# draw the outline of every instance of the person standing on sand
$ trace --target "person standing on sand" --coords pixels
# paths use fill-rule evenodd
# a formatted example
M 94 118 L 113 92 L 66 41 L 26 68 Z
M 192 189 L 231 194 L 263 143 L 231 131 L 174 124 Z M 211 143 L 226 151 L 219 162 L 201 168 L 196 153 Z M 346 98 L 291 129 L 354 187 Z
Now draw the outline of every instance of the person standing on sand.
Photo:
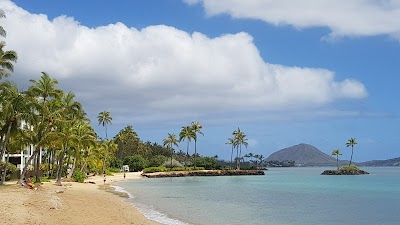
M 125 171 L 123 176 L 124 178 L 125 181 L 126 175 Z
M 105 173 L 103 178 L 104 182 L 104 186 L 106 182 L 106 175 Z

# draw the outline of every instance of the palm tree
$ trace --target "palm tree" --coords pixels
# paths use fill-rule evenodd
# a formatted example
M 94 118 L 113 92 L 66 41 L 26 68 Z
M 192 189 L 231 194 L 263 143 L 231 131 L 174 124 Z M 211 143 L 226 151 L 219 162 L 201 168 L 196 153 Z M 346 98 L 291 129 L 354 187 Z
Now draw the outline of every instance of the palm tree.
M 331 155 L 334 156 L 336 156 L 337 160 L 337 170 L 339 170 L 338 158 L 340 154 L 341 156 L 342 154 L 339 149 L 337 149 L 333 151 Z
M 105 172 L 106 164 L 106 159 L 107 161 L 108 156 L 114 155 L 117 150 L 118 150 L 118 145 L 112 140 L 108 140 L 108 139 L 103 142 L 102 141 L 101 150 L 103 151 L 101 151 L 104 157 L 103 164 L 103 172 Z
M 350 158 L 349 166 L 351 165 L 353 156 L 353 149 L 354 145 L 358 144 L 357 143 L 355 138 L 350 138 L 346 144 L 346 148 L 347 147 L 351 146 L 352 147 L 351 160 Z
M 247 145 L 248 146 L 246 135 L 241 131 L 239 127 L 238 126 L 238 130 L 235 130 L 233 133 L 235 141 L 237 147 L 237 151 L 238 155 L 237 154 L 237 159 L 241 159 L 241 148 L 243 144 L 247 149 Z M 240 160 L 237 160 L 237 169 L 240 170 Z M 239 149 L 240 147 L 240 151 Z
M 99 113 L 98 118 L 97 116 L 98 120 L 100 126 L 101 123 L 103 127 L 105 127 L 106 140 L 107 138 L 108 140 L 107 131 L 107 124 L 111 124 L 112 118 L 110 115 L 110 112 L 109 112 L 105 110 L 105 111 Z
M 257 164 L 256 168 L 258 169 L 259 167 L 258 166 L 262 164 L 264 160 L 264 156 L 261 154 L 262 155 L 257 155 L 256 160 L 257 160 Z
M 5 37 L 6 37 L 6 32 L 2 26 L 0 26 L 0 36 Z M 0 18 L 5 18 L 6 17 L 4 12 L 1 8 L 0 10 Z
M 205 135 L 201 132 L 202 126 L 199 122 L 195 121 L 192 121 L 191 126 L 192 130 L 194 133 L 195 148 L 194 161 L 194 169 L 196 169 L 196 157 L 197 153 L 196 149 L 197 137 L 197 133 L 202 134 L 203 136 Z
M 17 53 L 14 51 L 10 50 L 6 51 L 4 50 L 5 44 L 4 42 L 0 42 L 0 79 L 4 78 L 2 77 L 7 77 L 11 74 L 9 73 L 14 71 L 14 67 L 13 63 L 17 62 Z M 1 36 L 2 29 L 1 25 L 0 28 L 0 34 Z
M 33 126 L 39 128 L 35 130 L 39 133 L 36 134 L 38 138 L 37 143 L 42 142 L 42 140 L 51 129 L 50 124 L 53 124 L 54 120 L 54 115 L 50 115 L 56 111 L 51 112 L 49 106 L 49 100 L 58 99 L 62 96 L 63 92 L 55 87 L 58 83 L 57 79 L 51 78 L 47 73 L 43 72 L 39 80 L 30 80 L 30 82 L 34 84 L 28 90 L 28 95 L 35 99 L 36 106 L 36 110 L 41 118 L 39 123 L 33 125 Z M 35 168 L 36 174 L 36 182 L 40 182 L 39 171 L 39 167 L 41 156 L 42 145 L 40 148 L 36 149 L 36 153 L 34 154 L 36 158 Z M 53 109 L 58 109 L 58 106 L 54 105 Z
M 171 153 L 171 169 L 172 167 L 173 151 L 173 145 L 177 147 L 178 147 L 178 141 L 175 134 L 168 133 L 168 137 L 167 138 L 163 140 L 163 146 L 167 146 L 167 149 L 168 147 Z
M 71 169 L 72 173 L 68 174 L 68 178 L 71 178 L 72 174 L 76 167 L 76 164 L 81 155 L 84 151 L 84 149 L 86 149 L 90 147 L 91 146 L 95 146 L 96 142 L 96 138 L 95 134 L 93 130 L 90 126 L 88 122 L 81 121 L 77 121 L 74 128 L 74 132 L 76 133 L 76 139 L 73 148 L 73 161 Z
M 180 139 L 179 140 L 180 142 L 185 140 L 186 138 L 187 142 L 187 148 L 185 164 L 185 169 L 186 171 L 187 163 L 187 159 L 189 155 L 189 145 L 191 140 L 195 138 L 195 134 L 191 126 L 184 126 L 186 127 L 182 127 L 182 129 L 179 135 Z
M 2 143 L 0 150 L 0 161 L 5 153 L 6 146 L 7 146 L 11 131 L 14 130 L 19 129 L 22 121 L 29 122 L 33 122 L 35 118 L 32 111 L 33 110 L 33 106 L 26 95 L 18 90 L 17 86 L 9 82 L 1 83 L 0 89 L 4 102 L 1 103 L 0 108 L 1 116 L 4 123 L 4 130 L 2 127 L 2 132 L 0 135 L 2 138 L 4 135 L 4 143 Z
M 228 142 L 224 143 L 227 144 L 231 145 L 231 166 L 233 163 L 233 155 L 234 147 L 236 147 L 235 144 L 235 139 L 233 138 L 228 138 Z

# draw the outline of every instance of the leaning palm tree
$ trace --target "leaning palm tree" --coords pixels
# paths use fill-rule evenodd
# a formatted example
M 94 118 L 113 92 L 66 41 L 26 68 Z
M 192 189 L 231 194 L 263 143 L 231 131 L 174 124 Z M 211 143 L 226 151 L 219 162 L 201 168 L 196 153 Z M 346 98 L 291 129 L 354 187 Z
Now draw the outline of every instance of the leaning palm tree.
M 4 50 L 5 44 L 4 42 L 0 42 L 0 79 L 4 78 L 2 77 L 7 77 L 11 74 L 9 73 L 14 71 L 14 67 L 13 63 L 15 63 L 16 62 L 18 57 L 16 52 L 11 50 L 6 51 Z M 0 36 L 2 32 L 0 28 Z
M 351 158 L 349 163 L 349 167 L 351 165 L 353 156 L 353 151 L 354 145 L 358 144 L 357 143 L 355 138 L 350 138 L 346 144 L 346 147 L 350 147 L 351 145 L 352 149 Z
M 231 145 L 231 165 L 232 167 L 233 161 L 233 153 L 235 146 L 236 148 L 235 143 L 235 139 L 233 138 L 228 138 L 228 142 L 224 143 L 227 144 Z
M 201 130 L 202 129 L 202 125 L 198 122 L 196 121 L 192 121 L 191 126 L 192 130 L 194 133 L 195 148 L 194 161 L 194 169 L 196 169 L 196 157 L 197 153 L 196 149 L 197 137 L 197 133 L 202 134 L 204 137 L 204 135 Z
M 167 138 L 163 140 L 163 145 L 168 147 L 167 148 L 170 150 L 171 154 L 171 169 L 172 167 L 173 151 L 173 145 L 177 147 L 178 147 L 178 141 L 175 134 L 168 133 L 168 137 Z
M 337 149 L 333 151 L 331 155 L 334 156 L 336 156 L 337 160 L 337 170 L 339 170 L 338 158 L 340 154 L 341 156 L 342 154 L 339 149 Z
M 182 129 L 179 135 L 180 138 L 179 139 L 180 142 L 185 140 L 186 138 L 187 142 L 187 148 L 185 164 L 185 169 L 186 171 L 187 163 L 187 159 L 189 155 L 189 145 L 192 139 L 194 139 L 195 135 L 195 134 L 190 126 L 184 126 L 186 127 L 182 127 Z
M 103 127 L 105 127 L 106 140 L 107 138 L 108 140 L 107 131 L 107 124 L 111 124 L 112 118 L 110 115 L 110 112 L 105 110 L 105 111 L 99 113 L 98 118 L 97 116 L 98 120 L 100 126 L 101 123 Z

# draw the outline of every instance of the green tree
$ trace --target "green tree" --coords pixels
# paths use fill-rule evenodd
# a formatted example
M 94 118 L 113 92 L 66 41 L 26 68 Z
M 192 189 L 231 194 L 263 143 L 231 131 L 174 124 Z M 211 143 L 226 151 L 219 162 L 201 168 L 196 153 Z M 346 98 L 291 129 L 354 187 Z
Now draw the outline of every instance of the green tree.
M 128 125 L 120 131 L 118 133 L 115 137 L 114 140 L 117 145 L 118 143 L 118 146 L 117 157 L 122 160 L 125 156 L 130 153 L 131 154 L 138 153 L 134 151 L 135 146 L 137 149 L 138 136 L 136 132 L 134 131 L 133 126 Z
M 0 41 L 0 80 L 4 77 L 9 77 L 11 71 L 12 73 L 14 69 L 13 63 L 17 62 L 17 54 L 15 51 L 9 50 L 8 51 L 4 50 L 5 45 L 5 41 Z M 2 37 L 6 37 L 6 32 L 2 26 L 0 26 L 0 36 Z M 6 17 L 4 11 L 0 9 L 0 18 L 4 18 Z
M 104 159 L 103 162 L 103 170 L 104 172 L 106 168 L 106 164 L 108 158 L 109 160 L 113 154 L 114 155 L 117 150 L 118 150 L 118 145 L 112 140 L 108 140 L 108 139 L 104 141 L 103 141 L 101 145 L 101 151 Z
M 187 167 L 187 160 L 189 156 L 189 145 L 191 141 L 191 140 L 195 138 L 195 134 L 191 126 L 184 126 L 186 127 L 182 127 L 182 129 L 179 135 L 180 137 L 180 142 L 185 140 L 186 138 L 187 142 L 187 148 L 185 164 L 185 171 Z
M 0 26 L 0 36 L 2 37 L 6 37 L 6 32 L 2 26 Z M 5 18 L 6 16 L 5 17 L 5 13 L 1 8 L 0 11 L 0 18 Z
M 338 162 L 339 158 L 339 155 L 343 155 L 342 154 L 339 149 L 337 149 L 333 151 L 331 155 L 334 156 L 336 156 L 337 160 L 337 168 L 339 171 L 339 166 Z
M 234 131 L 233 132 L 232 134 L 234 135 L 235 143 L 237 147 L 237 155 L 236 159 L 237 165 L 237 169 L 240 170 L 240 160 L 243 158 L 241 157 L 242 145 L 243 145 L 247 148 L 248 145 L 246 136 L 243 131 L 242 132 L 238 126 L 238 129 Z
M 21 121 L 29 122 L 33 122 L 35 118 L 32 111 L 33 110 L 33 106 L 26 95 L 18 90 L 17 86 L 9 82 L 5 82 L 0 85 L 0 93 L 3 100 L 0 105 L 1 119 L 3 122 L 1 129 L 0 136 L 5 140 L 0 142 L 0 160 L 1 160 L 5 152 L 10 136 L 12 130 L 21 129 Z
M 260 155 L 257 155 L 255 156 L 257 164 L 256 167 L 258 170 L 259 166 L 260 164 L 261 166 L 264 161 L 264 157 L 261 153 Z
M 124 165 L 129 165 L 129 169 L 132 171 L 141 171 L 148 166 L 149 163 L 143 156 L 139 155 L 132 155 L 134 156 L 129 156 L 125 158 L 124 159 Z
M 350 138 L 346 144 L 346 147 L 350 147 L 350 145 L 352 149 L 351 158 L 349 163 L 349 167 L 351 165 L 353 156 L 353 151 L 354 145 L 358 144 L 357 143 L 355 138 Z
M 232 167 L 233 161 L 233 155 L 234 149 L 236 146 L 235 139 L 233 138 L 228 138 L 228 142 L 224 143 L 227 144 L 231 145 L 231 161 L 230 163 Z
M 198 122 L 196 121 L 192 121 L 191 126 L 192 131 L 194 134 L 194 138 L 193 138 L 195 142 L 195 146 L 194 163 L 194 169 L 196 169 L 196 163 L 197 147 L 197 133 L 198 133 L 204 136 L 204 132 L 203 134 L 201 130 L 202 129 L 202 125 Z
M 46 135 L 52 129 L 51 125 L 53 124 L 56 112 L 58 115 L 58 110 L 50 111 L 50 109 L 58 109 L 58 107 L 49 108 L 49 100 L 56 99 L 60 99 L 63 93 L 63 91 L 55 87 L 58 83 L 57 79 L 51 78 L 47 73 L 43 72 L 39 80 L 30 80 L 31 83 L 33 83 L 33 86 L 29 87 L 28 92 L 29 96 L 36 100 L 35 103 L 36 105 L 35 110 L 40 118 L 36 124 L 32 124 L 35 130 L 36 126 L 37 143 L 40 143 Z M 42 146 L 37 145 L 35 151 L 35 152 L 28 161 L 33 157 L 36 157 L 35 170 L 36 178 L 36 182 L 40 182 L 39 169 Z
M 163 140 L 163 146 L 167 146 L 168 150 L 169 149 L 171 156 L 171 167 L 172 169 L 173 152 L 173 146 L 179 147 L 178 146 L 178 141 L 175 134 L 168 133 L 168 137 L 167 138 Z
M 111 124 L 112 118 L 110 115 L 110 112 L 109 112 L 105 110 L 105 111 L 99 113 L 98 118 L 97 116 L 98 120 L 100 126 L 101 123 L 103 127 L 105 127 L 106 140 L 107 138 L 108 140 L 107 131 L 107 124 Z
M 18 58 L 16 52 L 11 50 L 4 50 L 5 44 L 4 42 L 0 42 L 0 79 L 10 76 L 10 72 L 12 72 L 14 71 L 14 67 L 13 63 L 16 63 Z M 1 29 L 0 31 L 1 33 Z

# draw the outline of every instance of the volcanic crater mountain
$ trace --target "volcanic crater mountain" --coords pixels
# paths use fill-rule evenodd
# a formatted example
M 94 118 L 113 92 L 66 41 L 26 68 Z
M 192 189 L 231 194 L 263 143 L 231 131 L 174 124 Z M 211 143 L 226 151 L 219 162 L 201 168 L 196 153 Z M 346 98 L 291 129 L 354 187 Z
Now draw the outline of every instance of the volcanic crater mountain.
M 317 148 L 311 145 L 302 143 L 300 144 L 277 151 L 270 155 L 265 161 L 270 161 L 274 160 L 279 161 L 291 160 L 295 161 L 296 165 L 301 166 L 336 166 L 336 158 L 324 153 Z M 343 165 L 348 164 L 348 161 L 343 160 L 339 160 L 339 165 Z

